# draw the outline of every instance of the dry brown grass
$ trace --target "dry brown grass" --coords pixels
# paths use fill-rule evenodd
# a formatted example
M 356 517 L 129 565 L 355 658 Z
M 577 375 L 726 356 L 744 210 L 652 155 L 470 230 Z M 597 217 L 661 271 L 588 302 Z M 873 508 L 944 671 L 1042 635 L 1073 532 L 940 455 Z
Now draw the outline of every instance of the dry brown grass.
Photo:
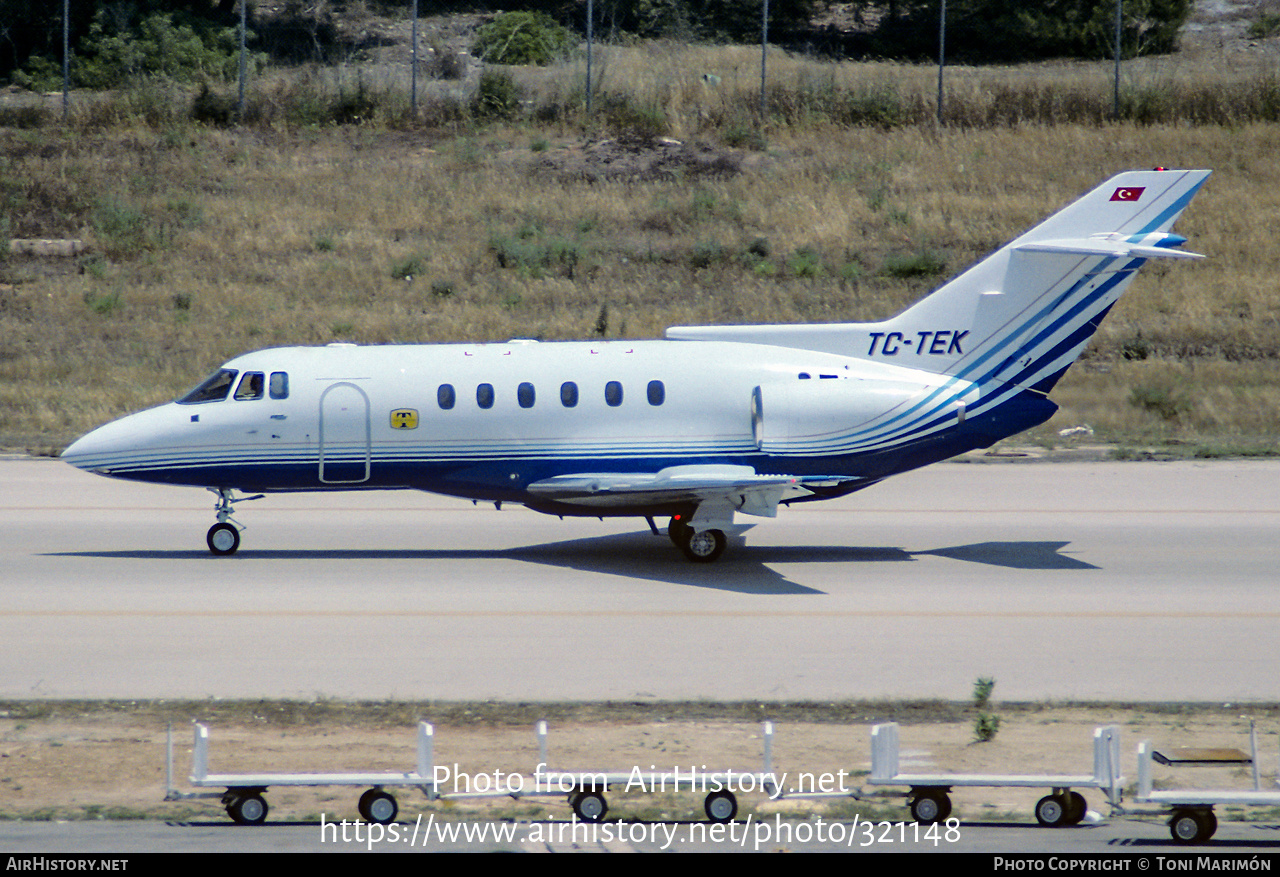
M 1120 169 L 1158 165 L 1217 170 L 1179 225 L 1204 263 L 1149 267 L 1104 325 L 1091 351 L 1055 394 L 1065 410 L 1038 434 L 1086 422 L 1115 440 L 1267 443 L 1277 432 L 1280 252 L 1274 233 L 1280 211 L 1280 171 L 1273 157 L 1279 123 L 1211 125 L 1113 123 L 852 127 L 816 117 L 767 130 L 768 150 L 744 154 L 736 177 L 586 182 L 530 170 L 536 163 L 570 165 L 595 128 L 578 120 L 423 126 L 207 128 L 174 118 L 157 126 L 128 113 L 105 124 L 99 109 L 90 124 L 0 130 L 0 191 L 11 236 L 83 236 L 93 253 L 78 264 L 9 258 L 0 271 L 0 446 L 57 447 L 110 417 L 171 398 L 222 361 L 249 348 L 346 340 L 368 343 L 591 337 L 605 313 L 608 337 L 656 337 L 671 323 L 869 320 L 895 313 L 945 277 L 893 278 L 882 271 L 892 258 L 932 253 L 954 273 Z M 717 138 L 744 119 L 754 81 L 755 50 L 660 46 L 610 50 L 602 63 L 604 90 L 628 81 L 634 105 L 657 107 L 673 133 Z M 779 56 L 770 61 L 777 84 L 831 76 L 841 83 L 893 83 L 900 95 L 931 88 L 927 67 L 822 64 Z M 1100 79 L 1097 64 L 954 72 L 953 88 L 979 97 L 1046 70 L 1065 84 Z M 572 85 L 573 65 L 528 82 L 537 102 Z M 1133 403 L 1135 389 L 1176 396 L 1172 416 Z M 1174 76 L 1158 62 L 1129 68 L 1131 78 Z M 703 71 L 721 76 L 720 92 L 703 85 Z M 1212 84 L 1212 57 L 1196 69 Z

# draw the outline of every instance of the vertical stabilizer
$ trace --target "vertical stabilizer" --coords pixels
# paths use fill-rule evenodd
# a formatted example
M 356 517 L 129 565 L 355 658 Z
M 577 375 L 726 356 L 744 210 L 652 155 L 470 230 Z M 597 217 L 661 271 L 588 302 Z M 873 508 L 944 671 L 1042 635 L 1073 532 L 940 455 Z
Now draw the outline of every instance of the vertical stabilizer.
M 1169 230 L 1207 177 L 1209 171 L 1148 171 L 1119 174 L 997 251 L 884 325 L 884 338 L 901 334 L 910 365 L 983 383 L 989 379 L 1046 392 L 1080 353 L 1104 317 L 1146 260 L 1154 258 L 1201 258 L 1176 248 L 1186 240 Z M 865 354 L 874 357 L 869 343 Z
M 1144 262 L 1153 258 L 1201 258 L 1176 248 L 1186 241 L 1169 230 L 1210 173 L 1205 170 L 1132 171 L 1117 175 L 987 257 L 899 315 L 883 322 L 803 325 L 674 327 L 666 332 L 671 339 L 733 341 L 766 344 L 852 356 L 954 376 L 979 385 L 1001 384 L 1045 393 L 1078 356 L 1100 322 Z

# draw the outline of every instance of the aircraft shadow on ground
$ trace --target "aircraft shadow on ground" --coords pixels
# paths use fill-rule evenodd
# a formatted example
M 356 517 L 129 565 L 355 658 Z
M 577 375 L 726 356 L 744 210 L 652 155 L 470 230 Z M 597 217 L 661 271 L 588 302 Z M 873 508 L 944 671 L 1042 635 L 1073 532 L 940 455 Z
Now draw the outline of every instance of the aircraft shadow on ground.
M 739 593 L 767 595 L 801 595 L 826 593 L 796 582 L 772 568 L 770 564 L 856 564 L 906 562 L 929 556 L 1023 570 L 1092 570 L 1098 567 L 1062 553 L 1068 542 L 988 542 L 913 552 L 893 547 L 823 546 L 749 546 L 735 540 L 723 558 L 710 565 L 692 564 L 664 538 L 644 531 L 625 534 L 594 537 L 503 549 L 396 549 L 243 550 L 234 558 L 216 558 L 205 552 L 194 550 L 171 551 L 155 550 L 57 553 L 50 556 L 203 561 L 230 564 L 256 560 L 365 560 L 369 559 L 450 560 L 512 560 L 586 572 Z

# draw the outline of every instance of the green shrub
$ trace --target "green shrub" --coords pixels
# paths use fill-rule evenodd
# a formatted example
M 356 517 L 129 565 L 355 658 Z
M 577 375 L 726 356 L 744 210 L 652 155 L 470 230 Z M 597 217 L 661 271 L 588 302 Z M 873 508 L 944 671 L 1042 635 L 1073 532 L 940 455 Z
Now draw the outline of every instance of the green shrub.
M 974 681 L 973 696 L 974 705 L 980 709 L 982 709 L 989 705 L 991 695 L 995 685 L 995 679 L 988 677 L 980 677 Z
M 603 94 L 596 115 L 606 129 L 621 141 L 639 144 L 651 144 L 668 133 L 670 126 L 664 110 L 656 104 L 640 102 L 625 94 Z
M 427 269 L 428 257 L 421 255 L 412 255 L 394 263 L 391 269 L 391 276 L 396 279 L 411 280 L 416 276 L 421 274 Z
M 535 224 L 526 224 L 510 235 L 493 234 L 490 238 L 489 247 L 500 267 L 516 271 L 524 276 L 539 278 L 552 274 L 573 279 L 584 256 L 583 247 L 576 241 L 556 236 L 545 237 Z
M 996 737 L 999 729 L 1001 720 L 999 716 L 993 715 L 981 711 L 974 722 L 974 733 L 977 740 L 981 742 L 988 742 Z
M 561 59 L 567 55 L 575 40 L 570 31 L 557 23 L 544 12 L 506 12 L 496 17 L 492 23 L 480 27 L 471 53 L 487 63 L 507 65 L 545 65 Z
M 11 78 L 13 83 L 21 87 L 38 92 L 48 92 L 62 89 L 63 81 L 61 64 L 43 56 L 36 55 L 31 57 L 23 69 L 14 71 Z
M 108 200 L 101 203 L 92 214 L 92 226 L 104 250 L 108 255 L 127 256 L 152 247 L 157 241 L 157 231 L 150 217 L 143 211 L 132 205 L 114 200 Z
M 1146 360 L 1151 353 L 1150 345 L 1138 332 L 1133 338 L 1123 341 L 1121 345 L 1121 355 L 1125 360 L 1136 361 Z
M 481 76 L 477 92 L 472 102 L 472 111 L 477 117 L 495 119 L 510 119 L 515 115 L 520 106 L 522 91 L 520 87 L 509 73 L 499 71 L 485 70 Z
M 1173 387 L 1166 384 L 1157 384 L 1153 385 L 1142 385 L 1132 388 L 1128 402 L 1133 406 L 1155 414 L 1165 421 L 1173 421 L 1191 409 L 1191 400 Z
M 235 77 L 238 66 L 238 40 L 234 28 L 203 27 L 199 32 L 189 24 L 179 22 L 174 14 L 153 13 L 132 27 L 104 9 L 98 12 L 73 66 L 73 74 L 77 84 L 91 88 L 112 88 L 143 76 L 154 76 L 181 81 L 208 79 L 226 80 Z
M 1262 39 L 1276 36 L 1280 36 L 1280 12 L 1276 13 L 1263 12 L 1248 28 L 1248 37 L 1255 39 Z
M 83 296 L 86 305 L 95 313 L 101 315 L 108 315 L 122 308 L 123 304 L 119 290 L 113 290 L 100 295 L 91 290 L 85 292 Z
M 946 261 L 932 251 L 922 250 L 914 254 L 902 255 L 892 255 L 887 258 L 880 272 L 885 275 L 902 279 L 917 277 L 937 276 L 946 270 Z
M 702 269 L 727 261 L 730 255 L 728 251 L 719 241 L 710 240 L 698 242 L 694 247 L 690 255 L 690 265 L 696 269 Z
M 194 121 L 221 126 L 227 126 L 234 122 L 237 112 L 238 99 L 230 94 L 213 91 L 206 81 L 192 102 L 191 117 Z
M 796 277 L 807 278 L 818 277 L 823 271 L 823 264 L 820 254 L 814 249 L 810 247 L 803 247 L 796 250 L 787 260 L 787 267 Z

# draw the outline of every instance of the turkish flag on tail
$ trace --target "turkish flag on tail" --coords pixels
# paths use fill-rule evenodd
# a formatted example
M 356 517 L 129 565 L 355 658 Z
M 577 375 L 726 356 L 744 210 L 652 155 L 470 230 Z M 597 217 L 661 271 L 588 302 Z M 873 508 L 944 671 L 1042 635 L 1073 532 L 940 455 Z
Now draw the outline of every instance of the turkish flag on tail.
M 1109 200 L 1113 202 L 1117 201 L 1130 202 L 1135 202 L 1139 200 L 1146 187 L 1121 187 L 1117 188 Z

